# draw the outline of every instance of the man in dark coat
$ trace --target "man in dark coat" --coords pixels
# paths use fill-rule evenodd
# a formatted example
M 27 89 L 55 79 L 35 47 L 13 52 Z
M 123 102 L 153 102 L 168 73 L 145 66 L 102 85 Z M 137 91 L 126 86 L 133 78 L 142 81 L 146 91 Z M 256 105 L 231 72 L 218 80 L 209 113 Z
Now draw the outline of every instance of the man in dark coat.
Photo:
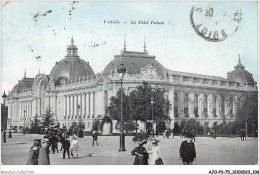
M 47 149 L 48 149 L 49 140 L 48 138 L 44 138 L 42 141 L 42 145 L 39 151 L 39 156 L 38 165 L 50 165 L 50 163 L 49 154 Z
M 194 143 L 192 141 L 192 137 L 193 139 L 192 133 L 188 131 L 187 134 L 187 139 L 181 143 L 180 150 L 179 149 L 180 155 L 180 159 L 182 159 L 184 165 L 192 165 L 193 161 L 195 161 L 196 156 L 196 152 Z
M 241 129 L 241 141 L 247 140 L 246 139 L 246 130 L 245 129 Z
M 57 135 L 53 135 L 52 138 L 52 150 L 54 155 L 55 151 L 56 149 L 58 153 L 58 139 Z
M 68 158 L 69 160 L 70 158 L 70 142 L 67 138 L 63 140 L 65 141 L 62 142 L 62 146 L 64 150 L 63 151 L 63 159 L 65 159 L 66 152 L 67 152 Z
M 192 131 L 191 130 L 193 137 L 195 143 L 196 132 L 193 128 Z

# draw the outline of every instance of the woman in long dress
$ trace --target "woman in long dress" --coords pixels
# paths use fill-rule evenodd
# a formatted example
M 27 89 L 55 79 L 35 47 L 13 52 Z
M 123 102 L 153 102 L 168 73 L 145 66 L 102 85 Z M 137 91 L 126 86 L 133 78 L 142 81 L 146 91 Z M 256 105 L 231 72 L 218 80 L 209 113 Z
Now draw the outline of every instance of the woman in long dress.
M 133 165 L 148 165 L 148 160 L 149 156 L 146 150 L 143 146 L 143 143 L 139 143 L 139 146 L 134 148 L 131 152 L 131 155 L 136 157 L 135 158 Z
M 163 162 L 161 157 L 162 157 L 159 145 L 158 144 L 159 140 L 152 138 L 151 141 L 152 145 L 150 150 L 146 151 L 149 153 L 149 165 L 163 165 Z M 148 146 L 149 148 L 149 143 Z
M 73 158 L 78 158 L 78 151 L 79 147 L 77 139 L 77 136 L 75 135 L 74 134 L 73 139 L 71 143 L 71 154 Z
M 39 140 L 36 140 L 35 138 L 33 146 L 30 148 L 29 155 L 27 160 L 26 165 L 38 165 L 39 152 L 40 146 L 41 145 Z

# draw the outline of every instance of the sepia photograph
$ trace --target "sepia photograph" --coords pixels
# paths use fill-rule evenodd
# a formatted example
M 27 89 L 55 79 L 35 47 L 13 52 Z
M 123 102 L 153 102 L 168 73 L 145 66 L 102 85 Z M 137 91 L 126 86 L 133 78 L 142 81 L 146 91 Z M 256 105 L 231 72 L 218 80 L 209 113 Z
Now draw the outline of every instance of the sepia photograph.
M 153 172 L 172 173 L 195 173 L 192 168 L 199 170 L 199 166 L 204 166 L 206 174 L 259 174 L 258 157 L 258 91 L 259 1 L 206 1 L 162 2 L 158 1 L 144 2 L 106 1 L 95 2 L 85 1 L 1 1 L 1 161 L 1 174 L 10 174 L 63 173 L 90 173 L 85 170 L 93 165 L 107 165 L 109 170 L 114 165 L 121 165 L 120 172 L 131 173 L 137 167 L 144 167 L 140 173 L 149 173 L 159 165 L 171 165 L 162 172 L 162 166 Z M 22 165 L 19 170 L 10 169 L 18 165 Z M 231 168 L 214 166 L 235 165 Z M 51 169 L 36 165 L 50 165 Z M 67 165 L 60 168 L 54 168 L 60 165 Z M 103 170 L 103 173 L 113 172 Z M 85 166 L 78 169 L 79 165 Z

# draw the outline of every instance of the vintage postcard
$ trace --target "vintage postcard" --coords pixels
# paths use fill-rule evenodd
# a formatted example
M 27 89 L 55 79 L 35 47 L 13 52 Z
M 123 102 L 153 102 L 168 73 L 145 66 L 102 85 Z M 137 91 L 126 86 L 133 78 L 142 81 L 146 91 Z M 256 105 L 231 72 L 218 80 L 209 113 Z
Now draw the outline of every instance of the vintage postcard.
M 253 1 L 186 1 L 182 2 L 176 1 L 127 2 L 123 1 L 2 1 L 1 6 L 1 128 L 1 174 L 56 174 L 120 173 L 173 174 L 184 173 L 223 174 L 259 174 L 258 157 L 258 68 L 259 26 L 259 1 Z M 159 167 L 154 165 L 171 165 Z

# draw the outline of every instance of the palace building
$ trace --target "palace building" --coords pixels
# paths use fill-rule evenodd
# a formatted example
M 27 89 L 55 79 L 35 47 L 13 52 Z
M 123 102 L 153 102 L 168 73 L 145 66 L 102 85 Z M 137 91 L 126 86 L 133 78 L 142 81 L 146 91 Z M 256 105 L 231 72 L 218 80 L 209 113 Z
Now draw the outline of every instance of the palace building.
M 24 77 L 16 84 L 8 95 L 8 99 L 6 103 L 8 107 L 8 127 L 13 126 L 25 126 L 29 127 L 34 116 L 41 116 L 49 108 L 54 113 L 54 117 L 61 127 L 65 126 L 69 128 L 73 122 L 77 122 L 80 120 L 85 124 L 85 130 L 91 130 L 93 121 L 97 119 L 101 120 L 106 113 L 111 96 L 115 96 L 120 87 L 120 79 L 118 75 L 117 68 L 118 64 L 123 63 L 127 70 L 123 80 L 123 86 L 127 94 L 146 81 L 150 83 L 153 88 L 161 88 L 166 90 L 166 96 L 172 105 L 170 113 L 170 122 L 169 126 L 172 130 L 174 123 L 180 124 L 183 119 L 195 118 L 205 126 L 211 127 L 215 124 L 223 122 L 223 116 L 230 121 L 235 119 L 238 104 L 244 94 L 249 93 L 257 93 L 257 87 L 251 73 L 249 73 L 241 63 L 239 55 L 238 64 L 233 68 L 235 69 L 227 73 L 227 78 L 183 72 L 175 71 L 167 69 L 157 61 L 155 56 L 151 56 L 146 50 L 145 42 L 143 52 L 127 51 L 125 43 L 123 49 L 120 54 L 114 56 L 114 58 L 104 69 L 102 73 L 95 73 L 88 62 L 78 56 L 78 49 L 72 37 L 71 43 L 67 48 L 67 54 L 65 58 L 56 63 L 49 74 L 38 73 L 34 78 L 28 78 L 25 73 Z M 113 132 L 119 132 L 115 126 L 117 121 L 113 121 Z M 139 126 L 139 130 L 145 130 L 145 125 L 140 122 Z

